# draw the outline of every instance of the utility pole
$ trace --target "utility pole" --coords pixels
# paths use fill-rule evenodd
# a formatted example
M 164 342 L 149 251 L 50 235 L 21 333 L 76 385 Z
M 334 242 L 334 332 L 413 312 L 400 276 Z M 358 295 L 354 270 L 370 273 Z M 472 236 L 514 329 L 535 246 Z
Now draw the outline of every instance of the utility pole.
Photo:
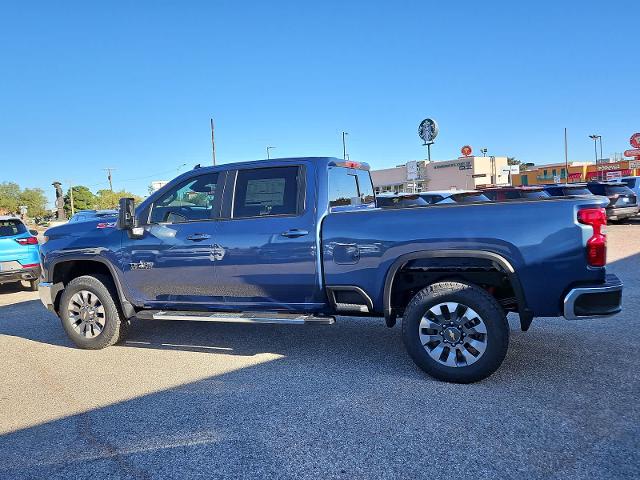
M 108 179 L 110 187 L 111 192 L 113 192 L 112 177 L 112 171 L 116 169 L 115 168 L 109 167 L 107 168 L 103 168 L 103 170 L 108 172 Z
M 343 159 L 346 160 L 347 158 L 346 147 L 346 143 L 345 136 L 348 135 L 348 132 L 343 131 L 342 134 L 343 153 Z
M 266 147 L 267 159 L 270 159 L 270 150 L 275 148 L 277 147 L 272 146 L 268 146 Z
M 214 122 L 213 118 L 210 118 L 211 139 L 212 147 L 212 156 L 213 166 L 217 165 L 216 164 L 216 152 L 215 147 L 214 126 Z

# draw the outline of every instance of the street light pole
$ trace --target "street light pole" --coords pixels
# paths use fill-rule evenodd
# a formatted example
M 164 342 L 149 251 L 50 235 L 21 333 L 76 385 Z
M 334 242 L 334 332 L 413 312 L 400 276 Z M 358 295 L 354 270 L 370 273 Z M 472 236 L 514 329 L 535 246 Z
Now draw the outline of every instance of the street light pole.
M 593 134 L 588 136 L 594 141 L 594 152 L 596 165 L 596 169 L 598 168 L 597 166 L 599 162 L 598 161 L 597 145 L 598 139 L 601 139 L 601 135 Z M 597 177 L 599 181 L 601 178 L 600 172 L 601 171 L 597 170 Z
M 346 146 L 346 141 L 345 136 L 348 135 L 348 132 L 343 131 L 342 134 L 343 153 L 343 159 L 345 160 L 347 159 Z
M 268 146 L 266 147 L 267 159 L 270 159 L 270 150 L 275 148 L 277 147 L 272 146 Z

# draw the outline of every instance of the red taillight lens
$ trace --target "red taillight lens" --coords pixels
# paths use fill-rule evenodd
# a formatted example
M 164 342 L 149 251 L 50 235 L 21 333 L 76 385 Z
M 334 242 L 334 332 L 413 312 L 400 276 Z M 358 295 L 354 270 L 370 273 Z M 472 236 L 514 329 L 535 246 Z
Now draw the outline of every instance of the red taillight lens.
M 593 229 L 593 234 L 587 241 L 586 249 L 587 257 L 587 261 L 590 266 L 599 267 L 605 266 L 606 262 L 606 236 L 605 229 L 607 222 L 605 209 L 601 208 L 589 208 L 578 211 L 578 221 L 583 224 L 590 225 Z
M 17 242 L 22 245 L 37 245 L 38 241 L 37 237 L 32 236 L 30 237 L 16 239 L 16 243 Z

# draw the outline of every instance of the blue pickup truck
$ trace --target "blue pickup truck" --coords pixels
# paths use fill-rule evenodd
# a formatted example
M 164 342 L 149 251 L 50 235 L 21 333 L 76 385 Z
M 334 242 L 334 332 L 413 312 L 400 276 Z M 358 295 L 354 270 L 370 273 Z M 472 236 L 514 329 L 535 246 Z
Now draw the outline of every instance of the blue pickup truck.
M 622 282 L 606 272 L 605 198 L 555 198 L 498 203 L 448 204 L 409 208 L 377 208 L 367 164 L 322 157 L 268 160 L 200 168 L 182 174 L 135 207 L 132 199 L 121 199 L 118 220 L 93 220 L 49 228 L 40 251 L 42 270 L 40 293 L 43 304 L 58 315 L 68 336 L 80 348 L 101 349 L 125 338 L 131 319 L 252 323 L 333 324 L 336 316 L 381 316 L 390 328 L 402 317 L 402 336 L 409 355 L 427 374 L 442 380 L 465 383 L 485 378 L 497 369 L 505 357 L 509 340 L 508 312 L 518 312 L 522 330 L 527 330 L 535 316 L 562 316 L 572 319 L 613 315 L 621 310 Z

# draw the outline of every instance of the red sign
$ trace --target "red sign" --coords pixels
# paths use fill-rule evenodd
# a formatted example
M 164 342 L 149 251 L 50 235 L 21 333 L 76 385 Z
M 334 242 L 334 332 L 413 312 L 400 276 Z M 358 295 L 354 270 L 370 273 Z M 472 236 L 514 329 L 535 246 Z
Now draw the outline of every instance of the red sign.
M 579 172 L 575 173 L 570 173 L 568 177 L 568 181 L 571 182 L 578 182 L 582 180 L 582 174 Z
M 472 154 L 472 150 L 471 146 L 467 145 L 466 145 L 461 148 L 461 153 L 465 156 L 469 156 Z
M 630 150 L 626 150 L 624 153 L 624 156 L 629 157 L 631 157 L 640 156 L 640 147 L 635 149 Z
M 627 176 L 631 176 L 633 170 L 629 169 L 621 169 L 607 172 L 601 171 L 597 171 L 587 172 L 587 176 L 586 180 L 588 181 L 592 180 L 596 180 L 600 178 L 604 179 L 607 178 L 614 178 Z
M 631 136 L 630 141 L 631 146 L 637 149 L 640 149 L 640 131 L 639 133 L 635 133 Z

